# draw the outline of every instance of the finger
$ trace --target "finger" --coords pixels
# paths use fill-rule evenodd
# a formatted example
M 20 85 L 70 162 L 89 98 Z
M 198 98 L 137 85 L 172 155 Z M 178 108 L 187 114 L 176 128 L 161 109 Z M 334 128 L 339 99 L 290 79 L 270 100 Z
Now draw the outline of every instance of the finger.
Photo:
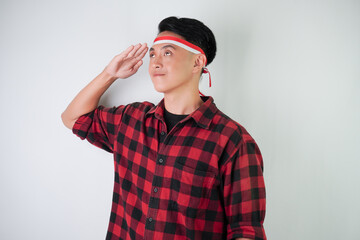
M 141 46 L 140 42 L 139 44 L 135 45 L 134 47 L 127 56 L 130 57 L 134 56 L 134 55 Z
M 134 56 L 137 57 L 142 54 L 145 49 L 146 49 L 147 52 L 147 44 L 145 43 L 143 44 L 142 44 L 140 48 L 135 52 Z
M 134 59 L 135 57 L 136 61 L 133 61 L 133 64 L 136 64 L 136 62 L 141 60 L 142 59 L 143 59 L 147 52 L 148 48 L 147 47 L 143 49 L 141 53 L 140 51 L 137 56 L 133 56 Z
M 146 43 L 144 43 L 140 49 L 136 52 L 136 55 L 132 56 L 127 58 L 126 65 L 129 68 L 131 68 L 139 61 L 144 57 L 148 50 Z
M 130 46 L 125 50 L 116 56 L 115 57 L 119 58 L 120 56 L 121 58 L 126 56 L 133 50 L 134 46 L 132 45 Z
M 139 56 L 138 54 L 137 59 L 139 59 L 139 60 L 143 58 L 146 54 L 148 51 L 148 47 L 145 47 L 140 53 L 139 51 Z
M 123 66 L 127 69 L 131 69 L 135 67 L 134 66 L 140 61 L 142 61 L 141 59 L 134 57 L 132 57 L 126 61 L 126 66 Z

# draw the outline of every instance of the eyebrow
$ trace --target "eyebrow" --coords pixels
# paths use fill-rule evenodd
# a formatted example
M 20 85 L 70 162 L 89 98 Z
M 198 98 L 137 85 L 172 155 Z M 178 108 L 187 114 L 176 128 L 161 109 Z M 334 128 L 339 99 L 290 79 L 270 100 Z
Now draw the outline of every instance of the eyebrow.
M 165 48 L 168 48 L 169 47 L 174 49 L 175 50 L 177 49 L 172 45 L 166 45 L 162 47 L 161 50 Z M 149 52 L 154 51 L 154 48 L 151 47 L 149 51 Z

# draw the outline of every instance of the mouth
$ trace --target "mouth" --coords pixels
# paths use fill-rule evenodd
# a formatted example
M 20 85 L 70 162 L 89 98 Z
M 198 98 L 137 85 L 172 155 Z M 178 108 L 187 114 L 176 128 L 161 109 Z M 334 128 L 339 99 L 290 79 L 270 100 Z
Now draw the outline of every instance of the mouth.
M 163 76 L 166 74 L 153 74 L 154 77 Z

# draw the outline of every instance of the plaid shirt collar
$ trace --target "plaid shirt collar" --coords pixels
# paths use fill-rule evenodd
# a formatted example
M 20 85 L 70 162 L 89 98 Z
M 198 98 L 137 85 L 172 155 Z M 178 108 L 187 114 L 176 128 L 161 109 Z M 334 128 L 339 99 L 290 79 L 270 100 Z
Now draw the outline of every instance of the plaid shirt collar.
M 210 125 L 212 119 L 215 114 L 218 110 L 214 102 L 214 99 L 210 96 L 200 96 L 204 102 L 199 108 L 187 116 L 187 117 L 180 121 L 181 122 L 187 121 L 189 118 L 193 118 L 197 124 L 201 127 L 205 129 L 208 129 Z M 160 120 L 164 120 L 164 97 L 160 102 L 146 113 L 146 117 L 148 115 L 154 114 L 154 116 Z

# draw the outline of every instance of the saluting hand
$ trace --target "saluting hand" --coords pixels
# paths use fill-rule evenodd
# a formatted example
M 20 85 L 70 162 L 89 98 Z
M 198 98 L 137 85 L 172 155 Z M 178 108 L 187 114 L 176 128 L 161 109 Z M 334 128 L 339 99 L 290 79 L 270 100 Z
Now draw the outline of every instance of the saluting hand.
M 136 44 L 138 45 L 128 47 L 127 49 L 118 55 L 116 55 L 106 67 L 104 70 L 105 71 L 112 76 L 118 78 L 124 79 L 129 77 L 136 73 L 139 68 L 143 63 L 142 59 L 145 55 L 148 49 L 147 45 L 146 43 L 142 44 Z

